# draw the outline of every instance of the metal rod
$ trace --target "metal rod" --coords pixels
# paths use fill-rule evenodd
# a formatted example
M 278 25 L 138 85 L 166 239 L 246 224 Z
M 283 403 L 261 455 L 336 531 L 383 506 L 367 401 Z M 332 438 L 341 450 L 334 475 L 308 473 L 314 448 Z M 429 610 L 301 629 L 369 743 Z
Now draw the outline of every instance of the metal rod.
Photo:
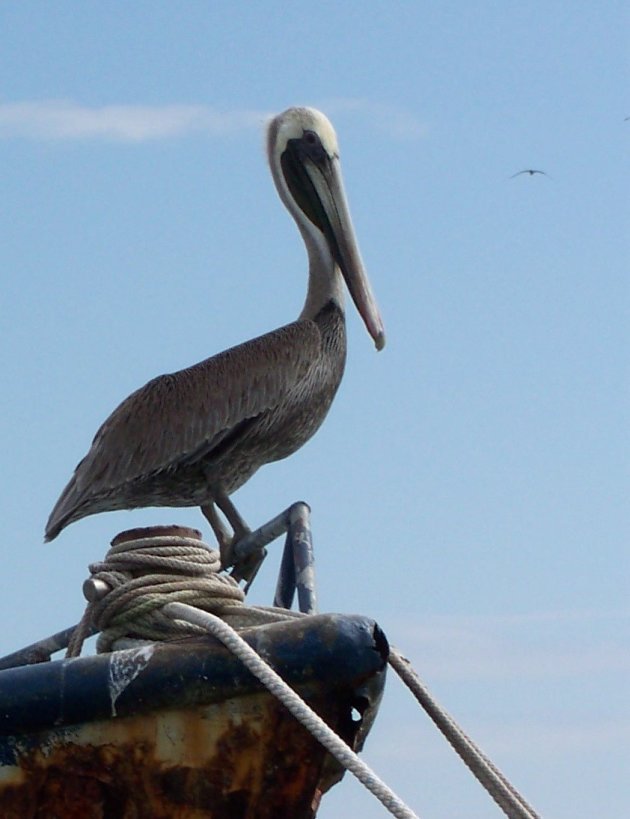
M 289 524 L 289 514 L 292 507 L 289 507 L 271 520 L 252 532 L 246 535 L 235 543 L 234 550 L 235 562 L 239 562 L 248 557 L 258 550 L 260 550 L 287 531 Z
M 237 581 L 246 580 L 245 593 L 247 594 L 267 554 L 265 547 L 287 531 L 289 526 L 289 515 L 291 506 L 271 520 L 239 540 L 234 546 L 234 567 L 230 574 Z
M 301 501 L 291 507 L 289 511 L 290 524 L 289 533 L 291 540 L 295 579 L 298 597 L 298 606 L 301 613 L 312 614 L 317 613 L 317 605 L 313 547 L 310 523 L 310 507 Z
M 294 600 L 296 589 L 298 594 L 298 608 L 303 613 L 312 614 L 317 612 L 314 564 L 314 556 L 310 523 L 310 508 L 305 502 L 297 502 L 287 510 L 288 528 L 273 605 L 290 609 Z
M 66 649 L 77 626 L 75 625 L 40 640 L 13 653 L 0 658 L 0 670 L 38 663 L 50 661 L 52 655 L 58 651 Z M 97 630 L 91 629 L 89 636 L 95 634 Z
M 296 588 L 296 581 L 295 564 L 291 534 L 289 531 L 285 541 L 273 604 L 274 606 L 289 609 L 292 607 Z

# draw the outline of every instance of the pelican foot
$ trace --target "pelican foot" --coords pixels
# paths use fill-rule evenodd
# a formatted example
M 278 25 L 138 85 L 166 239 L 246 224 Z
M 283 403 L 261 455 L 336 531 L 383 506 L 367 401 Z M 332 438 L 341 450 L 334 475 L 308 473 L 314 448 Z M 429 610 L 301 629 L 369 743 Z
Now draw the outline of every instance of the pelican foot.
M 244 567 L 249 565 L 252 555 L 249 555 L 243 559 L 238 557 L 236 548 L 239 543 L 245 539 L 251 534 L 251 530 L 246 527 L 234 533 L 233 537 L 228 537 L 219 541 L 219 546 L 221 558 L 221 566 L 222 570 L 226 570 L 231 567 Z
M 251 530 L 244 521 L 227 497 L 221 496 L 216 502 L 232 527 L 234 533 L 231 534 L 219 515 L 214 501 L 201 506 L 201 511 L 210 524 L 218 543 L 221 559 L 221 566 L 224 571 L 235 563 L 235 545 L 241 540 L 250 534 Z
M 234 549 L 238 544 L 239 541 L 234 540 L 232 546 L 233 551 L 231 556 L 233 568 L 230 574 L 231 577 L 238 582 L 242 580 L 246 582 L 245 592 L 247 592 L 267 555 L 267 551 L 263 546 L 241 558 L 234 556 Z

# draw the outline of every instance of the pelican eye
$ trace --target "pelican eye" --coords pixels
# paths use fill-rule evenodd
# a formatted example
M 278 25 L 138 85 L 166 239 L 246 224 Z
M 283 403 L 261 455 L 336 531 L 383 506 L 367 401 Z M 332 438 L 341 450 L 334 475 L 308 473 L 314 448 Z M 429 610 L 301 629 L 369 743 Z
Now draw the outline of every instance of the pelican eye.
M 321 142 L 320 138 L 316 132 L 304 129 L 301 140 L 302 148 L 305 155 L 310 159 L 316 163 L 321 163 L 326 159 L 328 155 Z

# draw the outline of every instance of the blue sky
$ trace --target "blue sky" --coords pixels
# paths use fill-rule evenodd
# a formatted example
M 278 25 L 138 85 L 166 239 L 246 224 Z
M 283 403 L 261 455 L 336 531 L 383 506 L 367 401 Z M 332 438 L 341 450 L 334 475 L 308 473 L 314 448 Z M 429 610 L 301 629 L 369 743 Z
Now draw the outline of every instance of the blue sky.
M 85 571 L 121 529 L 167 521 L 208 528 L 197 509 L 107 513 L 73 524 L 52 545 L 42 546 L 43 528 L 50 509 L 101 422 L 123 397 L 155 375 L 177 369 L 295 318 L 305 296 L 306 262 L 301 239 L 275 194 L 263 151 L 264 118 L 293 104 L 315 105 L 328 113 L 338 131 L 346 187 L 360 246 L 386 326 L 388 344 L 379 355 L 349 305 L 349 360 L 340 392 L 320 433 L 291 459 L 262 469 L 234 498 L 250 525 L 262 523 L 299 498 L 312 504 L 321 609 L 371 615 L 410 658 L 430 687 L 544 816 L 625 818 L 630 791 L 628 488 L 628 263 L 629 19 L 625 4 L 496 2 L 263 4 L 183 2 L 35 3 L 0 6 L 0 142 L 3 196 L 0 201 L 2 474 L 0 508 L 4 529 L 0 606 L 5 625 L 0 654 L 79 620 Z M 501 815 L 393 677 L 364 757 L 422 817 L 488 817 Z M 382 807 L 348 778 L 324 800 L 320 817 L 383 817 Z M 271 603 L 280 548 L 275 547 L 252 591 L 252 602 Z M 525 168 L 542 168 L 549 176 L 510 176 Z

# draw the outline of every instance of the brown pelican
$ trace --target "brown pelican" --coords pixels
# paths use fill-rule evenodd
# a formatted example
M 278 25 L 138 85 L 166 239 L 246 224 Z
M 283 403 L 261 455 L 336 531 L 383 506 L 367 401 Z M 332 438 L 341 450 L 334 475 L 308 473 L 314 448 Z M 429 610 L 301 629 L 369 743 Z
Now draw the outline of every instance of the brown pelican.
M 383 325 L 361 260 L 343 187 L 336 134 L 326 116 L 312 108 L 290 108 L 270 121 L 267 137 L 268 161 L 279 196 L 295 220 L 306 245 L 309 264 L 308 288 L 303 310 L 295 322 L 227 350 L 186 369 L 154 378 L 122 402 L 97 431 L 90 449 L 78 466 L 55 506 L 46 525 L 46 540 L 53 540 L 69 523 L 98 512 L 153 506 L 200 506 L 219 542 L 225 563 L 229 563 L 230 546 L 249 530 L 228 497 L 266 463 L 282 459 L 296 451 L 316 432 L 326 415 L 342 378 L 346 354 L 343 279 L 377 349 L 385 344 Z M 231 537 L 216 509 L 221 511 L 234 531 Z
M 545 171 L 533 169 L 525 169 L 514 174 L 509 178 L 514 178 L 520 175 L 525 174 L 532 176 L 536 174 L 544 175 L 549 176 Z

